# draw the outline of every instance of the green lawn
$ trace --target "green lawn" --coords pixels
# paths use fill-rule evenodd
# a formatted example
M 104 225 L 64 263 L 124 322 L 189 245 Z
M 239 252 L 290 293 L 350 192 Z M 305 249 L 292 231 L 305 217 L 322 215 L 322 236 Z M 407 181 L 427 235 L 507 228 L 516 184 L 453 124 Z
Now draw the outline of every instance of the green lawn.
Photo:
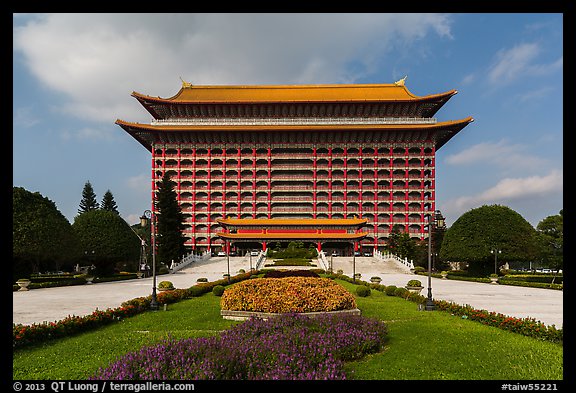
M 373 289 L 371 296 L 357 299 L 358 306 L 364 315 L 379 318 L 387 322 L 389 329 L 389 341 L 383 351 L 347 365 L 346 371 L 351 379 L 402 380 L 416 379 L 485 380 L 561 380 L 563 372 L 563 349 L 561 345 L 534 339 L 452 316 L 445 312 L 418 311 L 416 304 L 397 297 L 390 297 Z M 101 328 L 72 337 L 30 348 L 15 351 L 13 359 L 13 379 L 85 379 L 97 370 L 123 354 L 169 336 L 178 338 L 214 335 L 238 322 L 223 320 L 219 314 L 219 298 L 210 293 L 199 297 L 169 305 L 167 311 L 147 312 Z M 337 281 L 354 293 L 355 285 L 341 281 Z

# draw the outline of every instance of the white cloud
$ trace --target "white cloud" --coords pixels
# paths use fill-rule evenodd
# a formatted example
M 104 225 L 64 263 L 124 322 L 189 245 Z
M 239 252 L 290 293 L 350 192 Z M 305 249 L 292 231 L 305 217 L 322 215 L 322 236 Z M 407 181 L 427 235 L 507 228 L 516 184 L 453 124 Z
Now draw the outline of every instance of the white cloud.
M 32 127 L 37 124 L 40 123 L 40 119 L 35 115 L 33 108 L 29 107 L 19 107 L 14 109 L 13 118 L 13 125 L 22 127 L 27 128 Z
M 456 212 L 462 213 L 472 208 L 487 204 L 509 203 L 513 201 L 536 199 L 545 198 L 555 195 L 561 194 L 563 190 L 563 175 L 562 170 L 553 170 L 545 176 L 532 176 L 521 178 L 505 178 L 501 180 L 494 186 L 476 195 L 464 196 L 451 200 L 446 203 L 453 215 Z
M 503 49 L 498 52 L 494 63 L 490 68 L 488 72 L 488 81 L 492 84 L 506 84 L 519 78 L 526 76 L 541 76 L 560 69 L 563 67 L 563 56 L 551 63 L 543 63 L 537 64 L 536 61 L 541 52 L 540 46 L 536 43 L 524 43 L 515 46 L 509 49 Z
M 556 90 L 554 87 L 547 86 L 540 88 L 521 93 L 517 95 L 518 102 L 524 103 L 533 100 L 540 100 L 547 97 L 551 94 Z
M 64 95 L 68 100 L 60 110 L 86 120 L 110 123 L 118 117 L 135 121 L 149 121 L 149 115 L 129 96 L 132 91 L 169 98 L 178 91 L 180 77 L 194 84 L 336 83 L 353 81 L 364 73 L 374 71 L 374 61 L 385 54 L 394 46 L 402 48 L 430 33 L 451 39 L 449 16 L 434 14 L 230 14 L 125 14 L 50 14 L 14 20 L 14 50 L 21 53 L 27 67 L 42 84 Z M 356 74 L 350 75 L 347 69 L 351 61 L 361 65 Z
M 129 177 L 126 182 L 127 185 L 130 189 L 138 191 L 150 191 L 151 181 L 150 176 L 145 174 L 142 174 L 131 177 Z
M 504 170 L 523 169 L 535 169 L 545 164 L 545 160 L 534 155 L 526 153 L 527 146 L 520 144 L 510 144 L 507 140 L 503 139 L 497 142 L 483 142 L 472 146 L 458 153 L 450 155 L 446 157 L 446 163 L 453 165 L 471 165 L 480 163 L 484 165 L 496 165 Z

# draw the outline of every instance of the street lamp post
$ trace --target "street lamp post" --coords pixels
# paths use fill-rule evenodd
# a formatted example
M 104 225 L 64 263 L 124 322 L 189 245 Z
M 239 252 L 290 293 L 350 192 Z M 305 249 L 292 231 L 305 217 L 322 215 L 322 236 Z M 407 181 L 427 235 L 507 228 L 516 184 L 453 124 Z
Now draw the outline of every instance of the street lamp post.
M 495 258 L 495 267 L 494 274 L 497 274 L 497 260 L 498 254 L 501 254 L 502 252 L 502 250 L 497 248 L 493 248 L 495 249 L 491 249 L 491 253 L 494 254 Z
M 228 240 L 226 240 L 225 244 L 227 260 L 227 280 L 229 284 L 230 282 L 230 255 L 229 257 L 230 251 L 230 244 Z
M 428 290 L 426 303 L 425 308 L 426 311 L 432 311 L 436 309 L 435 305 L 433 301 L 432 293 L 431 280 L 432 256 L 432 233 L 435 226 L 442 227 L 444 226 L 443 218 L 439 211 L 435 210 L 433 218 L 431 214 L 429 216 L 428 231 Z
M 150 309 L 155 311 L 159 309 L 159 306 L 157 301 L 156 284 L 156 256 L 155 258 L 156 253 L 155 234 L 156 225 L 155 220 L 155 214 L 149 210 L 145 210 L 143 216 L 141 219 L 141 223 L 144 222 L 143 218 L 148 219 L 152 218 L 151 236 L 152 238 L 152 271 L 153 281 L 152 296 L 150 304 Z
M 356 244 L 354 241 L 353 246 L 353 281 L 355 284 L 356 280 L 356 275 L 355 264 L 356 248 Z

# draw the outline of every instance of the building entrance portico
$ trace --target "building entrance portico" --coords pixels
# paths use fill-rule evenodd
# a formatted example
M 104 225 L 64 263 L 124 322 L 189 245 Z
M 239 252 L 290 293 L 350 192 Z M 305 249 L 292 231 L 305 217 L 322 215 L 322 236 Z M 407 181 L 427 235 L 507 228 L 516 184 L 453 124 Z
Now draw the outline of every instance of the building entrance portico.
M 240 244 L 261 244 L 261 248 L 264 252 L 270 244 L 295 242 L 312 243 L 318 251 L 323 251 L 323 244 L 329 244 L 331 249 L 348 250 L 352 244 L 354 250 L 358 250 L 358 243 L 368 234 L 360 229 L 367 223 L 367 219 L 235 219 L 227 219 L 217 219 L 219 224 L 223 227 L 224 231 L 216 234 L 228 244 L 228 253 L 231 245 L 244 249 Z

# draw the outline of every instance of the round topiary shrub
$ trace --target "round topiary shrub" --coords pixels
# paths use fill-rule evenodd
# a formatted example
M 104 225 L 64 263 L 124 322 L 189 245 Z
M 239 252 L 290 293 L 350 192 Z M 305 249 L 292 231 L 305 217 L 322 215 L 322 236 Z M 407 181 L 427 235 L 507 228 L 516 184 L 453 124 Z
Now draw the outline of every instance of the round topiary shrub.
M 390 296 L 394 296 L 394 293 L 397 288 L 397 286 L 393 285 L 388 285 L 390 286 L 386 286 L 386 290 L 385 291 L 386 295 Z
M 414 279 L 408 281 L 407 286 L 412 287 L 421 287 L 422 285 L 421 281 Z
M 217 285 L 213 287 L 212 292 L 214 295 L 219 297 L 222 296 L 225 290 L 225 287 L 222 285 Z
M 174 288 L 173 283 L 169 281 L 160 281 L 158 285 L 158 289 L 163 290 L 173 290 Z
M 371 293 L 371 289 L 368 287 L 364 285 L 359 285 L 356 289 L 356 294 L 361 297 L 366 297 L 370 295 Z
M 405 288 L 399 287 L 394 290 L 394 296 L 403 297 L 405 297 L 408 291 Z

